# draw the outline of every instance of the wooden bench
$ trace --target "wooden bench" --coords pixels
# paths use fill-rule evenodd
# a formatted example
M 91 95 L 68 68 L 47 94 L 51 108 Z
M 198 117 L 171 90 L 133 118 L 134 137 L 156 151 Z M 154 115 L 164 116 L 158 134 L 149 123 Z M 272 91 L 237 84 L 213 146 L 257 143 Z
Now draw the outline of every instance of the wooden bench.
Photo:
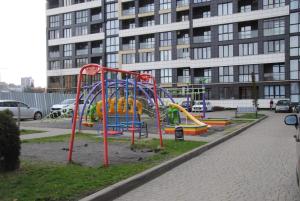
M 252 113 L 256 113 L 257 116 L 257 108 L 255 107 L 237 107 L 236 111 L 235 112 L 235 116 L 236 118 L 238 114 Z

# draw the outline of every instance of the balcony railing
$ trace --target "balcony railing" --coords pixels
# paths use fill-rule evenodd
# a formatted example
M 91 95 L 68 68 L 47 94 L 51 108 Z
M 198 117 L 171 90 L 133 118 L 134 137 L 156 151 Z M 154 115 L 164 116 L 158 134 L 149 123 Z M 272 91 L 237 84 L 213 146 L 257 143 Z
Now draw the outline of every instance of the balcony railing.
M 79 50 L 76 50 L 76 55 L 87 55 L 88 53 L 88 49 L 83 49 Z
M 135 44 L 123 44 L 122 46 L 122 50 L 131 50 L 135 49 Z
M 178 1 L 177 2 L 177 7 L 179 7 L 188 6 L 189 4 L 189 0 L 180 0 Z
M 142 7 L 139 8 L 139 12 L 140 14 L 144 13 L 153 12 L 154 10 L 154 4 L 152 4 Z
M 284 80 L 285 78 L 285 73 L 264 73 L 264 80 L 267 81 L 271 81 Z
M 194 36 L 193 39 L 194 43 L 204 43 L 211 42 L 211 36 Z
M 239 32 L 239 39 L 243 39 L 252 38 L 258 37 L 258 30 L 251 30 L 253 31 L 249 31 Z
M 95 47 L 97 48 L 92 48 L 92 54 L 99 54 L 103 53 L 103 48 L 101 47 Z
M 190 44 L 190 38 L 178 38 L 177 40 L 177 44 L 180 45 L 186 45 Z
M 141 49 L 145 49 L 154 48 L 154 43 L 140 43 L 140 47 Z
M 60 57 L 60 52 L 58 51 L 54 51 L 56 52 L 49 52 L 49 57 L 51 58 L 55 58 Z
M 122 11 L 122 15 L 125 16 L 131 15 L 135 15 L 135 9 L 133 8 L 129 8 L 131 9 L 124 10 Z
M 102 19 L 102 14 L 100 13 L 101 14 L 93 15 L 91 17 L 92 22 L 93 21 L 97 21 Z
M 178 76 L 178 83 L 191 83 L 191 77 L 189 76 Z
M 211 77 L 194 77 L 194 84 L 200 84 L 204 81 L 202 80 L 205 80 L 205 83 L 211 83 Z
M 278 27 L 280 28 L 269 29 L 265 29 L 264 32 L 264 36 L 278 35 L 286 33 L 285 32 L 285 27 Z

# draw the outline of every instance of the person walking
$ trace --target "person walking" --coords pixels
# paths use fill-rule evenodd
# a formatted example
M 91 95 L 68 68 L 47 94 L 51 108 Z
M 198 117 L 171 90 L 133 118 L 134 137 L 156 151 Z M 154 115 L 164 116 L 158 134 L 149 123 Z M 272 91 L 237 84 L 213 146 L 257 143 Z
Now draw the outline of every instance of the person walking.
M 270 101 L 270 110 L 274 109 L 273 108 L 273 105 L 274 103 L 272 98 Z

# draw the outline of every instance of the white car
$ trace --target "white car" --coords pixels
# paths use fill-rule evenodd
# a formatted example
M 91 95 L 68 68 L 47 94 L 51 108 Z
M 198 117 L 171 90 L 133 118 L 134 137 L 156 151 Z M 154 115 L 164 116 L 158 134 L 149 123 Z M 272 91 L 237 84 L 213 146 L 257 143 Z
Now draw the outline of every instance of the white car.
M 192 112 L 202 112 L 203 110 L 203 102 L 201 101 L 195 101 L 195 103 L 192 108 Z M 206 111 L 212 111 L 212 106 L 210 102 L 205 102 L 206 104 Z
M 59 113 L 58 115 L 59 117 L 62 113 L 64 114 L 68 114 L 72 115 L 75 107 L 75 99 L 67 99 L 63 101 L 59 104 L 56 104 L 51 107 L 51 113 Z M 81 111 L 82 110 L 84 105 L 84 101 L 82 100 L 80 100 L 79 107 L 79 111 Z
M 20 108 L 20 119 L 31 119 L 38 120 L 42 119 L 42 113 L 40 109 L 36 108 L 30 107 L 26 104 L 22 102 L 13 100 L 0 100 L 0 111 L 3 111 L 7 109 L 11 111 L 13 114 L 13 118 L 18 118 L 18 104 Z

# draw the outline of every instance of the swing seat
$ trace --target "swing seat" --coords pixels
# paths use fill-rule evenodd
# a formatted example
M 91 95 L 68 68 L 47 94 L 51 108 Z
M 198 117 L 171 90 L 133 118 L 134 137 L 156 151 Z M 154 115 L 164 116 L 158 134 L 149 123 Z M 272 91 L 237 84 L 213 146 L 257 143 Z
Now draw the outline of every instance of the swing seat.
M 133 127 L 128 127 L 128 131 L 141 131 L 141 128 Z
M 88 122 L 83 122 L 82 125 L 86 127 L 93 127 L 94 125 L 94 123 Z
M 113 135 L 111 136 L 117 135 L 121 135 L 124 133 L 121 131 L 113 130 L 109 130 L 108 132 L 107 130 L 107 135 Z M 102 134 L 103 136 L 103 131 Z

